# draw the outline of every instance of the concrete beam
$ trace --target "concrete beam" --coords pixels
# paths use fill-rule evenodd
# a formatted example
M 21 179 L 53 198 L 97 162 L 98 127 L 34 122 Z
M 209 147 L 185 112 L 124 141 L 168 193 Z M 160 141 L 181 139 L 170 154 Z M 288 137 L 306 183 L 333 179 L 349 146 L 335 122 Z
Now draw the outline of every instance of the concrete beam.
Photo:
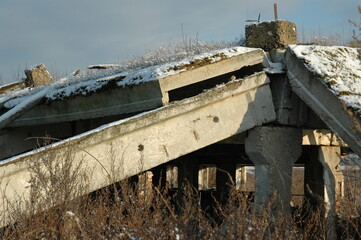
M 348 145 L 341 139 L 335 134 L 331 131 L 327 129 L 302 129 L 302 145 L 312 145 L 331 146 L 335 146 L 348 147 Z M 247 135 L 246 133 L 241 133 L 236 135 L 235 135 L 222 141 L 219 143 L 226 144 L 244 144 L 246 139 Z
M 110 124 L 72 138 L 14 158 L 3 161 L 0 165 L 0 192 L 5 194 L 7 200 L 12 204 L 21 198 L 28 199 L 30 188 L 29 182 L 30 176 L 29 164 L 40 159 L 49 154 L 53 155 L 55 160 L 62 161 L 63 154 L 71 148 L 73 152 L 73 164 L 78 164 L 81 160 L 84 164 L 81 169 L 86 173 L 89 180 L 89 188 L 87 192 L 93 191 L 152 168 L 209 145 L 268 122 L 275 120 L 275 114 L 268 79 L 264 72 L 242 79 L 236 80 L 191 98 L 183 100 L 162 108 Z M 4 202 L 4 198 L 0 198 L 0 207 Z M 4 212 L 4 217 L 8 216 L 9 212 Z
M 341 139 L 335 134 L 331 131 L 326 129 L 315 129 L 317 130 L 311 129 L 303 129 L 303 138 L 302 145 L 311 145 L 332 146 L 338 146 L 347 147 L 348 145 Z
M 335 95 L 330 91 L 326 85 L 322 83 L 318 76 L 313 73 L 304 65 L 303 61 L 297 58 L 289 47 L 286 52 L 286 56 L 285 61 L 287 65 L 287 72 L 292 88 L 301 99 L 326 123 L 328 127 L 346 142 L 353 151 L 360 155 L 361 155 L 361 121 L 359 116 L 346 108 L 345 104 Z

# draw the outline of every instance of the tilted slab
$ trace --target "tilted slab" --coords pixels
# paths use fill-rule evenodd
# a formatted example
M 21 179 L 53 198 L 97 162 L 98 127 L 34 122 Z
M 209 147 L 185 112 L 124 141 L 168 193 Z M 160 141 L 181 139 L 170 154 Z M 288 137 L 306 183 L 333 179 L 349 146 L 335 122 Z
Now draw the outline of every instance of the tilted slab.
M 110 87 L 96 93 L 85 95 L 81 95 L 64 99 L 60 101 L 51 101 L 48 103 L 43 103 L 38 105 L 21 115 L 8 125 L 8 127 L 14 127 L 40 125 L 63 122 L 67 122 L 85 119 L 89 119 L 139 112 L 157 108 L 163 105 L 162 102 L 162 95 L 160 91 L 159 82 L 154 81 L 141 84 L 134 87 Z
M 94 130 L 55 144 L 6 160 L 0 164 L 0 193 L 5 193 L 6 198 L 11 204 L 22 198 L 28 199 L 29 195 L 30 164 L 35 161 L 42 163 L 39 159 L 50 154 L 61 160 L 68 148 L 72 149 L 74 156 L 73 164 L 83 161 L 82 169 L 88 174 L 90 184 L 88 192 L 93 191 L 179 157 L 257 126 L 275 120 L 275 115 L 268 77 L 263 72 L 243 79 L 233 81 L 191 98 L 180 101 L 161 108 L 103 126 Z M 4 198 L 0 197 L 0 206 L 5 204 Z M 7 220 L 9 212 L 4 212 Z
M 333 131 L 353 149 L 357 154 L 361 155 L 361 121 L 360 117 L 361 101 L 361 66 L 359 50 L 345 47 L 296 46 L 292 46 L 287 49 L 286 54 L 287 73 L 293 89 L 300 97 L 326 124 Z
M 126 71 L 119 69 L 102 70 L 92 75 L 83 76 L 77 76 L 54 83 L 42 88 L 34 89 L 25 94 L 20 94 L 2 104 L 0 95 L 0 105 L 5 107 L 3 111 L 7 108 L 11 114 L 5 118 L 0 115 L 0 128 L 7 126 L 12 127 L 47 124 L 57 122 L 71 121 L 138 112 L 153 109 L 169 103 L 168 92 L 175 89 L 236 71 L 246 66 L 252 66 L 262 63 L 265 55 L 264 50 L 241 47 L 235 47 L 215 51 L 179 61 L 151 67 Z M 19 107 L 20 102 L 23 106 Z

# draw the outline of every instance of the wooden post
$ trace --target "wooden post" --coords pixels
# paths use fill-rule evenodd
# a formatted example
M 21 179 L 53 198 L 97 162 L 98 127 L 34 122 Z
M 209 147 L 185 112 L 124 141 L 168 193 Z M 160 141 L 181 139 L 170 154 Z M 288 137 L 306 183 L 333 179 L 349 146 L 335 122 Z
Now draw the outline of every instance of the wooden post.
M 274 14 L 275 20 L 278 20 L 278 14 L 277 3 L 274 3 Z

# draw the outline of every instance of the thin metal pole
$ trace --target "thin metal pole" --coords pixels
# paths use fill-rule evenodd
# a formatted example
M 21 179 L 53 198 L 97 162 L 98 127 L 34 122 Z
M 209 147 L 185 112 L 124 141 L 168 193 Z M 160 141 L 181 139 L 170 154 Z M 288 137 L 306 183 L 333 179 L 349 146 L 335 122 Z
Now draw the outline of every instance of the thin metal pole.
M 278 20 L 278 14 L 277 3 L 274 3 L 274 14 L 275 20 Z

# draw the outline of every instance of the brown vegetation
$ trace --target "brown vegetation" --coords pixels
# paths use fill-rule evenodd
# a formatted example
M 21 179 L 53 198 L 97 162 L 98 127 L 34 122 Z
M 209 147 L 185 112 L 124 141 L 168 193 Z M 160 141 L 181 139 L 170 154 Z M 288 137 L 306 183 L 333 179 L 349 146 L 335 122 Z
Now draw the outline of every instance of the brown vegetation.
M 228 202 L 223 206 L 213 198 L 213 206 L 206 208 L 202 205 L 199 192 L 190 186 L 182 186 L 178 191 L 173 191 L 156 186 L 145 186 L 140 177 L 138 182 L 131 179 L 123 181 L 88 195 L 74 199 L 70 197 L 86 191 L 87 185 L 86 174 L 80 171 L 80 165 L 73 166 L 73 154 L 69 150 L 60 161 L 53 161 L 51 155 L 45 155 L 28 167 L 32 170 L 31 184 L 31 199 L 26 202 L 26 211 L 21 211 L 15 206 L 9 206 L 7 211 L 11 211 L 14 223 L 3 229 L 0 234 L 1 239 L 112 239 L 324 239 L 327 233 L 327 225 L 324 220 L 321 209 L 310 208 L 306 211 L 300 207 L 294 209 L 292 216 L 288 217 L 281 215 L 271 216 L 272 204 L 262 209 L 255 208 L 252 202 L 252 198 L 246 193 L 232 188 Z M 361 192 L 360 179 L 360 172 L 351 172 L 346 179 L 347 196 L 341 202 L 338 226 L 340 239 L 357 239 L 360 235 L 361 224 L 360 219 L 361 211 L 360 206 Z M 302 182 L 303 170 L 296 169 L 294 182 L 298 183 Z M 304 190 L 297 183 L 294 187 L 294 193 L 301 194 Z M 297 195 L 293 202 L 302 204 L 302 198 Z

